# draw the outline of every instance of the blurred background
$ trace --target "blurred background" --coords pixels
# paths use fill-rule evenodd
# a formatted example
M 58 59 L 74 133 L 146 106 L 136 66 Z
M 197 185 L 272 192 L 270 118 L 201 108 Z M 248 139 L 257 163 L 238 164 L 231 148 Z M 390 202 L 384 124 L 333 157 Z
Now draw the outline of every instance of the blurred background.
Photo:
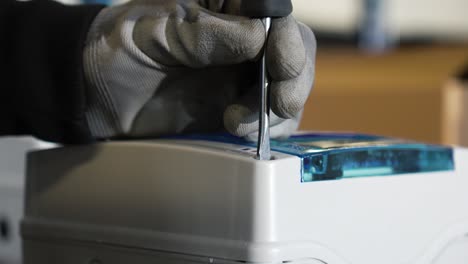
M 318 41 L 318 48 L 315 87 L 306 107 L 301 130 L 348 131 L 376 134 L 419 140 L 432 143 L 463 144 L 468 146 L 468 114 L 466 104 L 467 93 L 466 82 L 455 76 L 461 76 L 468 63 L 468 1 L 463 0 L 300 0 L 293 0 L 295 17 L 312 28 L 316 34 Z M 83 0 L 88 3 L 95 2 L 114 4 L 125 1 Z M 78 3 L 76 0 L 63 1 L 69 3 Z

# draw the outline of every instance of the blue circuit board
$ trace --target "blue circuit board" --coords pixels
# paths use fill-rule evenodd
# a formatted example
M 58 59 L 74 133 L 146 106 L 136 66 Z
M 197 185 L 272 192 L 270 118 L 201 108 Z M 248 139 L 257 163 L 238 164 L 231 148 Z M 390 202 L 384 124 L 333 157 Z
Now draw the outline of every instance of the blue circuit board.
M 445 146 L 433 145 L 391 138 L 358 134 L 310 133 L 293 136 L 287 139 L 271 140 L 271 146 L 272 150 L 297 156 L 302 160 L 301 177 L 301 182 L 309 182 L 361 177 L 387 176 L 427 172 L 446 171 L 454 170 L 453 149 Z M 218 134 L 214 135 L 193 135 L 177 137 L 178 139 L 211 141 L 255 147 L 256 143 L 226 134 Z

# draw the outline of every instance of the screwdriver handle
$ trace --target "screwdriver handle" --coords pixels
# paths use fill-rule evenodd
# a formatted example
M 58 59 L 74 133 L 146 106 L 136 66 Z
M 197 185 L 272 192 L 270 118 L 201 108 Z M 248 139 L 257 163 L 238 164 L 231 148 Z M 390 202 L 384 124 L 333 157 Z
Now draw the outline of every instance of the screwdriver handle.
M 262 18 L 269 17 L 274 18 L 281 17 L 285 17 L 291 14 L 293 10 L 293 6 L 292 5 L 291 0 L 242 0 L 240 10 L 242 15 L 253 18 Z

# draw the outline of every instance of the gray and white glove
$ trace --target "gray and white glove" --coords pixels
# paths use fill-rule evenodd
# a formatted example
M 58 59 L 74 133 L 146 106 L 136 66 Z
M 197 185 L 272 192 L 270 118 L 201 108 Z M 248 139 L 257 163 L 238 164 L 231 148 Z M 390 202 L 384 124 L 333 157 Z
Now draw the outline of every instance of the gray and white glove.
M 215 0 L 207 1 L 185 0 L 135 0 L 126 4 L 104 9 L 93 22 L 85 47 L 84 61 L 85 73 L 90 89 L 86 116 L 93 136 L 97 138 L 157 136 L 171 134 L 218 131 L 224 127 L 232 134 L 243 137 L 255 138 L 258 131 L 258 67 L 255 63 L 260 57 L 265 40 L 264 28 L 260 20 L 239 16 L 240 0 Z M 292 16 L 273 20 L 266 51 L 271 87 L 271 106 L 273 111 L 271 121 L 271 137 L 288 136 L 297 129 L 303 108 L 313 84 L 316 43 L 314 36 L 309 28 L 297 23 Z

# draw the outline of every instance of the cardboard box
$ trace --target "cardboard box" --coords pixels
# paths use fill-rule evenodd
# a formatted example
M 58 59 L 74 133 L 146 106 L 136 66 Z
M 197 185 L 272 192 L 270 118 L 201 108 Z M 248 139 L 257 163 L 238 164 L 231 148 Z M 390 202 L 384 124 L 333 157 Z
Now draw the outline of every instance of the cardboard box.
M 446 46 L 430 45 L 416 45 L 403 47 L 381 55 L 369 55 L 350 48 L 318 48 L 315 87 L 306 106 L 301 126 L 301 130 L 340 131 L 348 131 L 383 135 L 421 141 L 429 143 L 442 143 L 443 118 L 442 114 L 443 104 L 443 86 L 466 62 L 468 58 L 468 45 L 450 45 Z
M 468 146 L 468 81 L 464 80 L 454 79 L 446 83 L 443 90 L 442 128 L 442 140 L 444 144 L 451 144 L 455 145 Z

